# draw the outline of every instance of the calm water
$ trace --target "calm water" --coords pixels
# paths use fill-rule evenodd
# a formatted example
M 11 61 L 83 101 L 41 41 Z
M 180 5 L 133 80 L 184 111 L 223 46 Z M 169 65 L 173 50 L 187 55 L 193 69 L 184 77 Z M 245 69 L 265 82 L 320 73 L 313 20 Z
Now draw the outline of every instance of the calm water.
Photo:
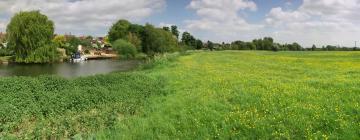
M 131 60 L 127 61 L 123 60 L 91 60 L 86 62 L 76 63 L 70 63 L 48 64 L 41 64 L 43 65 L 38 64 L 24 65 L 14 64 L 4 65 L 0 65 L 0 77 L 13 76 L 28 76 L 51 75 L 58 75 L 63 77 L 70 78 L 84 76 L 88 76 L 98 74 L 104 74 L 117 71 L 128 71 L 133 69 L 137 67 L 140 63 L 139 61 Z

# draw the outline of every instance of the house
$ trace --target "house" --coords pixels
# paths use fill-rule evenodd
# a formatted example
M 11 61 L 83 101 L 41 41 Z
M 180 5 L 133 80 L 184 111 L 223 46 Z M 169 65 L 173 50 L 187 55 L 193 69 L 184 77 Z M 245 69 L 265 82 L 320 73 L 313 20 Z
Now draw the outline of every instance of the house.
M 1 32 L 0 33 L 0 41 L 1 43 L 5 42 L 6 36 L 6 34 Z
M 0 33 L 0 47 L 7 47 L 6 36 L 6 34 L 1 32 Z

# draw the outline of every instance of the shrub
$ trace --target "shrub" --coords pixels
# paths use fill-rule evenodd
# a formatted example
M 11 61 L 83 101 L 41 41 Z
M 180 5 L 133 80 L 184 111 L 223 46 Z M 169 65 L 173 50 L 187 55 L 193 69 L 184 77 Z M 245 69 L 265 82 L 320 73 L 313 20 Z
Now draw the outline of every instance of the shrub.
M 90 51 L 89 50 L 85 50 L 84 53 L 86 54 L 90 54 Z
M 0 56 L 9 56 L 13 54 L 10 50 L 6 49 L 0 49 Z
M 112 45 L 114 49 L 115 50 L 117 51 L 119 55 L 124 56 L 126 58 L 134 58 L 136 56 L 137 52 L 137 51 L 136 47 L 132 44 L 122 39 L 119 39 L 115 41 Z

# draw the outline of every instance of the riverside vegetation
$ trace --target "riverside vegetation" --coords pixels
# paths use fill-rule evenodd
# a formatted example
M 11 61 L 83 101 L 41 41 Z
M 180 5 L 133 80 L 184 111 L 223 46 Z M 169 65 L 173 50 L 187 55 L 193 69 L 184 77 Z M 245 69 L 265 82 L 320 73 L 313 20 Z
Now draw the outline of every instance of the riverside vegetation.
M 252 51 L 218 51 L 216 52 L 192 52 L 187 55 L 172 54 L 161 57 L 155 57 L 153 62 L 146 65 L 140 70 L 132 72 L 107 74 L 69 80 L 51 76 L 45 76 L 32 78 L 22 77 L 4 78 L 0 79 L 0 137 L 7 139 L 15 138 L 30 139 L 72 138 L 123 139 L 269 139 L 358 139 L 360 135 L 360 102 L 360 52 L 274 52 Z

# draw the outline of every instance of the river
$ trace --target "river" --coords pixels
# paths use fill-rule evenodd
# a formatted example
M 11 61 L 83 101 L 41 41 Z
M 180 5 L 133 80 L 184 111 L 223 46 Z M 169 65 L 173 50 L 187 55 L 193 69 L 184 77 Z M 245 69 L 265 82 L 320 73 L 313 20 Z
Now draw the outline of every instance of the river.
M 31 77 L 42 75 L 56 75 L 67 78 L 81 77 L 85 76 L 89 76 L 97 74 L 104 74 L 112 72 L 121 71 L 129 71 L 135 69 L 141 62 L 134 60 L 114 60 L 108 59 L 106 60 L 93 60 L 77 63 L 67 63 L 45 64 L 16 64 L 0 65 L 0 77 L 21 76 L 33 76 Z

